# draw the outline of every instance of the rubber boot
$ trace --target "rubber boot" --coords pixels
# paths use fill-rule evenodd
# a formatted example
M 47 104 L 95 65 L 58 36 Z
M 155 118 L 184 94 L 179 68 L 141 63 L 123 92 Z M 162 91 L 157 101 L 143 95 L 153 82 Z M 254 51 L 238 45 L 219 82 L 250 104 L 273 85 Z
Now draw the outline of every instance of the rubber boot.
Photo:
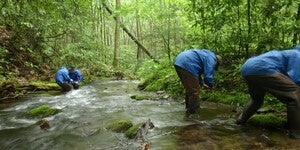
M 288 105 L 287 108 L 287 121 L 289 132 L 289 136 L 292 138 L 300 139 L 300 107 L 299 107 L 295 105 Z
M 200 108 L 199 99 L 189 99 L 188 101 L 187 112 L 191 114 L 199 114 L 200 110 Z
M 186 107 L 184 108 L 188 109 L 189 108 L 189 104 L 188 95 L 186 95 L 185 98 L 185 105 Z
M 248 102 L 244 108 L 242 113 L 238 118 L 236 122 L 236 124 L 240 125 L 241 123 L 241 125 L 246 123 L 249 118 L 254 114 L 255 114 L 257 110 L 261 107 L 263 102 L 262 100 L 260 101 L 254 101 L 254 100 L 250 98 Z

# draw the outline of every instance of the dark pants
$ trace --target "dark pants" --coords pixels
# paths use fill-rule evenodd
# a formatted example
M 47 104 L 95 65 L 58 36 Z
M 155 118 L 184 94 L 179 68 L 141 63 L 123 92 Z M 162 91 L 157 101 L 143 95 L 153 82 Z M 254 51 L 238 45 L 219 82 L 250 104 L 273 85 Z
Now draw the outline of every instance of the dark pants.
M 200 106 L 199 101 L 199 79 L 191 73 L 185 70 L 180 67 L 176 66 L 174 66 L 179 77 L 185 89 L 186 94 L 185 99 L 185 101 L 187 112 L 188 113 L 192 114 L 199 113 Z
M 62 84 L 58 84 L 63 90 L 63 91 L 67 92 L 72 90 L 73 87 L 72 84 L 64 83 Z
M 75 89 L 79 89 L 79 84 L 78 83 L 74 83 L 73 85 L 72 83 L 73 88 Z
M 288 120 L 288 126 L 291 128 L 298 128 L 300 131 L 300 87 L 295 83 L 288 77 L 281 73 L 276 73 L 269 75 L 262 75 L 248 76 L 244 77 L 247 83 L 249 89 L 249 93 L 251 97 L 244 109 L 243 112 L 239 118 L 240 122 L 245 122 L 262 106 L 266 92 L 270 93 L 284 103 L 287 104 L 288 112 L 287 116 Z

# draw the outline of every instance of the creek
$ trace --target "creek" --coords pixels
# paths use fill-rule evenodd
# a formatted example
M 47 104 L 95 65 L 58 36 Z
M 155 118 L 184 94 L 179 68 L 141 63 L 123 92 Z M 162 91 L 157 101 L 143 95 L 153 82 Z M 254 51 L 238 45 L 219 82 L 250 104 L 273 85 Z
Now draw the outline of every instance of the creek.
M 181 103 L 182 101 L 171 99 L 166 96 L 152 100 L 136 100 L 129 98 L 133 95 L 138 94 L 148 94 L 159 97 L 157 93 L 142 92 L 137 89 L 138 81 L 117 80 L 113 81 L 97 81 L 66 93 L 59 93 L 55 95 L 47 96 L 40 94 L 29 94 L 23 100 L 10 103 L 6 105 L 0 105 L 0 145 L 2 150 L 36 150 L 34 149 L 45 150 L 51 149 L 58 150 L 100 150 L 119 149 L 138 150 L 143 148 L 143 144 L 148 143 L 151 150 L 164 150 L 207 149 L 209 150 L 226 149 L 297 149 L 300 145 L 300 140 L 291 139 L 287 137 L 285 131 L 273 129 L 272 130 L 255 127 L 250 125 L 242 126 L 235 125 L 232 117 L 232 106 L 216 103 L 201 101 L 201 117 L 198 119 L 186 119 L 185 114 L 185 105 Z M 110 124 L 119 120 L 130 120 L 135 124 L 144 122 L 150 118 L 155 127 L 149 130 L 145 141 L 130 139 L 124 136 L 124 133 L 118 133 L 111 131 L 106 128 Z M 63 111 L 53 116 L 43 118 L 49 120 L 50 128 L 47 130 L 42 130 L 36 123 L 39 119 L 28 118 L 22 115 L 31 109 L 43 105 L 48 105 Z

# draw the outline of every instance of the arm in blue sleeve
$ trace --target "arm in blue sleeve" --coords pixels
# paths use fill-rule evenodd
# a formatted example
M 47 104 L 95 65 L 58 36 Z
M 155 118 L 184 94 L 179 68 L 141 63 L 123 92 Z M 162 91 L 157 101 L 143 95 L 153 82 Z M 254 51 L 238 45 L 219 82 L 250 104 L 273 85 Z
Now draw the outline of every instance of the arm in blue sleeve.
M 71 80 L 68 74 L 66 73 L 67 74 L 62 74 L 62 75 L 66 81 L 70 81 Z
M 81 72 L 78 70 L 76 70 L 77 77 L 78 81 L 79 82 L 83 80 L 83 76 Z
M 283 53 L 285 56 L 282 61 L 287 62 L 285 65 L 286 67 L 286 75 L 294 82 L 299 86 L 300 86 L 300 55 L 300 51 L 298 50 L 293 50 L 291 51 L 286 51 Z
M 209 57 L 207 57 L 204 62 L 204 83 L 208 85 L 209 87 L 213 87 L 214 85 L 214 74 L 215 60 Z

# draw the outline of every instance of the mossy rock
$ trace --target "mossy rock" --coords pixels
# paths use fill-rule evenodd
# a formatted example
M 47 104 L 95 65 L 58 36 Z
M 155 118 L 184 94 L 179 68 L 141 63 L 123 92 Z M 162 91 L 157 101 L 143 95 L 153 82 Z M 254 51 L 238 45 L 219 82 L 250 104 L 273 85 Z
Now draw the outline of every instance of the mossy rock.
M 143 123 L 138 123 L 140 124 L 137 124 L 131 127 L 125 132 L 125 136 L 132 139 L 133 138 L 136 136 L 136 133 L 139 128 L 142 124 Z
M 62 110 L 58 109 L 51 108 L 51 107 L 47 105 L 43 105 L 32 109 L 28 111 L 28 115 L 31 117 L 46 117 L 52 115 L 54 115 L 60 112 L 62 112 Z
M 137 100 L 144 100 L 151 99 L 151 97 L 147 95 L 137 94 L 136 95 L 132 95 L 130 98 Z
M 18 85 L 17 90 L 21 90 L 36 91 L 42 91 L 55 90 L 59 90 L 61 89 L 56 83 L 52 82 L 47 82 L 35 81 L 37 82 L 32 82 L 25 84 L 22 85 Z
M 30 85 L 36 87 L 38 91 L 39 90 L 57 90 L 61 88 L 55 83 L 53 82 L 31 82 Z
M 287 121 L 286 119 L 279 117 L 273 114 L 269 113 L 270 114 L 256 114 L 252 116 L 249 120 L 249 124 L 250 123 L 257 126 L 265 127 L 269 127 L 273 128 L 278 127 L 284 127 L 286 125 Z
M 122 120 L 120 121 L 119 121 L 108 126 L 107 129 L 117 132 L 124 132 L 129 129 L 129 128 L 133 126 L 132 122 L 129 120 Z

